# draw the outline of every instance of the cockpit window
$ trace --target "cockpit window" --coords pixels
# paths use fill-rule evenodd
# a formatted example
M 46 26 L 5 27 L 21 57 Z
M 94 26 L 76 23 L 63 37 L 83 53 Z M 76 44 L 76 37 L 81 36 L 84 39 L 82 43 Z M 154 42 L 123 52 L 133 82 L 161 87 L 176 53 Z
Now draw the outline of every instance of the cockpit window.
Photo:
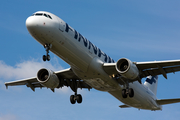
M 34 15 L 38 16 L 42 16 L 43 14 L 41 13 L 37 13 Z
M 49 15 L 47 16 L 51 19 L 53 18 Z
M 45 17 L 48 17 L 47 14 L 44 14 Z
M 31 16 L 44 16 L 51 19 L 53 18 L 49 15 L 44 13 L 36 13 Z

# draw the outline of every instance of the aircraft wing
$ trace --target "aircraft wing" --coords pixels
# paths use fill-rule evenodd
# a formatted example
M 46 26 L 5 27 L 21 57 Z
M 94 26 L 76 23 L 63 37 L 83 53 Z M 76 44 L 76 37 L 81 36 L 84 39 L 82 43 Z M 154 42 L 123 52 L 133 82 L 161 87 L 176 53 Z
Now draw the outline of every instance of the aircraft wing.
M 160 61 L 144 62 L 132 62 L 136 65 L 140 72 L 140 78 L 146 77 L 150 75 L 155 76 L 155 75 L 159 75 L 162 74 L 167 80 L 167 75 L 165 74 L 180 71 L 180 60 L 170 60 L 168 61 Z M 112 75 L 117 75 L 118 73 L 115 67 L 116 65 L 116 63 L 104 63 L 103 68 L 107 74 Z
M 77 77 L 70 68 L 68 69 L 67 69 L 55 72 L 55 73 L 59 79 L 60 80 L 60 84 L 59 87 L 70 86 L 72 90 L 73 89 L 74 89 L 72 85 L 74 82 L 78 82 L 77 87 L 82 89 L 83 88 L 91 89 L 91 87 Z M 5 83 L 5 84 L 8 89 L 8 86 L 12 86 L 25 85 L 28 87 L 29 87 L 34 91 L 36 90 L 34 89 L 38 87 L 40 88 L 44 87 L 44 86 L 40 84 L 36 77 L 31 77 L 33 78 L 29 78 L 21 80 L 14 81 L 8 82 Z

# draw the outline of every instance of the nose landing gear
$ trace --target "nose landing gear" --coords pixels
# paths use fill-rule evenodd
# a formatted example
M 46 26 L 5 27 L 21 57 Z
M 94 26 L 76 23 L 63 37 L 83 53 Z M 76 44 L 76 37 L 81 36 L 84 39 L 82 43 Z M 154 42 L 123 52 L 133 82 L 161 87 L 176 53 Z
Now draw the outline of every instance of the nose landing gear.
M 49 51 L 52 46 L 52 44 L 45 44 L 44 47 L 46 50 L 46 55 L 43 55 L 43 61 L 47 61 L 45 60 L 50 61 L 50 58 Z

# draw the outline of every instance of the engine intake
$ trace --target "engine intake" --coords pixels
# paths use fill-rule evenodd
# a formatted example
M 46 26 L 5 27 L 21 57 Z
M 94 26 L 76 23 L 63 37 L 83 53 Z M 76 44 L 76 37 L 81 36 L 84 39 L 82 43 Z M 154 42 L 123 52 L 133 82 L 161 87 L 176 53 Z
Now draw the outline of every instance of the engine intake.
M 130 59 L 122 58 L 121 60 L 120 58 L 116 64 L 116 70 L 124 77 L 132 80 L 137 78 L 139 75 L 139 71 L 136 65 L 129 60 Z
M 50 70 L 43 68 L 44 69 L 40 69 L 37 74 L 37 80 L 44 86 L 48 88 L 49 88 L 53 89 L 58 87 L 59 85 L 59 80 L 56 74 L 51 70 Z

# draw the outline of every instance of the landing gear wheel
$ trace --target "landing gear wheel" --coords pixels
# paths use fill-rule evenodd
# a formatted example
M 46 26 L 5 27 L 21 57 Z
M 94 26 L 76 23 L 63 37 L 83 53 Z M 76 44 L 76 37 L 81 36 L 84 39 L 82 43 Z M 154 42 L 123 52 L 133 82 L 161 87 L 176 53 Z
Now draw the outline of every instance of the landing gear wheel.
M 70 97 L 70 100 L 71 104 L 75 104 L 77 100 L 77 104 L 78 102 L 79 104 L 82 103 L 82 96 L 79 94 L 75 95 L 71 95 Z
M 45 60 L 50 61 L 50 55 L 45 56 L 47 55 L 43 55 L 43 61 L 47 61 Z
M 128 91 L 129 95 L 130 98 L 134 97 L 134 91 L 131 87 Z
M 43 61 L 46 61 L 47 59 L 46 55 L 43 55 Z
M 72 95 L 71 94 L 70 99 L 71 104 L 75 104 L 76 102 L 75 97 L 76 96 Z
M 50 61 L 50 55 L 47 55 L 46 59 L 47 57 L 47 61 Z
M 127 96 L 126 89 L 123 89 L 122 92 L 122 96 L 123 98 L 127 98 Z
M 80 103 L 78 104 L 82 103 L 82 97 L 79 93 L 76 97 L 77 103 Z

